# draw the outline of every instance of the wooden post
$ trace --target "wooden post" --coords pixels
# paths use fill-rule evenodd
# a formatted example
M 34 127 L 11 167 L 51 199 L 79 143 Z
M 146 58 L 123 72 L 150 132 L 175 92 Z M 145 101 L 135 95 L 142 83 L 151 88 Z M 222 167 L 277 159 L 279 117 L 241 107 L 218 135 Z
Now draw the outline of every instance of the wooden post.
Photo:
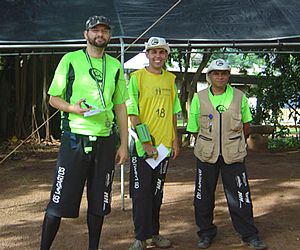
M 43 112 L 43 119 L 45 123 L 45 140 L 47 141 L 51 141 L 49 123 L 49 117 L 48 98 L 47 94 L 48 86 L 48 63 L 47 56 L 43 56 L 43 96 L 42 100 Z

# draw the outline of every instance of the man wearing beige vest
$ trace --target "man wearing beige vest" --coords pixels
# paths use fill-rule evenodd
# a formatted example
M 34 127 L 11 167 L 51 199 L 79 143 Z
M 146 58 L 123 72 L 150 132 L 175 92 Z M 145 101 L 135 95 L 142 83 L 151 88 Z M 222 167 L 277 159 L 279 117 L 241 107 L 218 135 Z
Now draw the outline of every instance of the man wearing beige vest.
M 211 62 L 208 68 L 206 76 L 209 87 L 195 94 L 191 104 L 190 115 L 187 127 L 188 132 L 197 133 L 197 137 L 194 152 L 197 159 L 197 170 L 195 186 L 195 193 L 194 202 L 196 223 L 199 228 L 198 235 L 199 235 L 198 248 L 204 249 L 209 247 L 217 233 L 217 227 L 213 223 L 213 212 L 215 205 L 215 193 L 219 172 L 221 172 L 223 185 L 232 222 L 235 229 L 241 237 L 243 243 L 255 249 L 267 249 L 266 244 L 258 238 L 258 231 L 254 224 L 251 197 L 244 160 L 247 153 L 245 139 L 248 135 L 249 123 L 252 119 L 247 99 L 243 92 L 230 86 L 228 82 L 230 74 L 230 67 L 227 62 L 222 59 L 218 59 Z

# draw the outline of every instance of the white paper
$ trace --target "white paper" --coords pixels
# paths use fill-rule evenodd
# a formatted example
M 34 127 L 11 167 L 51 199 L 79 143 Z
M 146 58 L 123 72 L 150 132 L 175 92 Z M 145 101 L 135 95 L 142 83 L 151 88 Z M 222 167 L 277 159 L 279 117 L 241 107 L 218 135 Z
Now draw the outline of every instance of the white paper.
M 90 110 L 84 113 L 85 118 L 86 117 L 95 115 L 101 112 L 103 110 L 97 109 L 93 109 L 91 110 Z
M 162 144 L 160 144 L 157 148 L 158 153 L 158 157 L 155 161 L 153 158 L 147 158 L 146 161 L 151 167 L 151 168 L 155 169 L 159 164 L 160 162 L 166 158 L 169 154 L 169 152 L 168 148 L 167 148 Z

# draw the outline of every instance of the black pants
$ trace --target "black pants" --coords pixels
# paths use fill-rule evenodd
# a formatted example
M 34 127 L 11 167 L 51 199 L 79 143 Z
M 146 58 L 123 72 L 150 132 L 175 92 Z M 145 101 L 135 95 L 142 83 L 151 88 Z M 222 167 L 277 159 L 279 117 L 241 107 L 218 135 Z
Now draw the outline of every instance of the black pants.
M 47 209 L 47 213 L 57 217 L 68 217 L 73 218 L 78 217 L 82 194 L 87 180 L 87 190 L 88 212 L 95 215 L 103 216 L 109 214 L 111 210 L 111 193 L 114 174 L 116 146 L 115 145 L 116 140 L 114 134 L 106 137 L 99 137 L 93 138 L 88 136 L 75 134 L 68 132 L 63 132 L 62 139 L 55 174 L 50 200 Z
M 244 162 L 242 163 L 226 164 L 221 156 L 215 164 L 204 163 L 197 159 L 197 172 L 196 177 L 194 202 L 196 223 L 200 230 L 199 229 L 198 236 L 207 236 L 213 238 L 217 232 L 217 227 L 213 223 L 213 212 L 215 205 L 215 192 L 220 169 L 222 178 L 223 186 L 226 197 L 229 210 L 233 225 L 236 231 L 241 235 L 242 239 L 247 241 L 257 237 L 258 229 L 254 226 L 252 205 L 249 186 Z
M 154 170 L 147 164 L 143 158 L 137 156 L 134 149 L 132 150 L 130 160 L 131 160 L 130 179 L 130 195 L 132 199 L 133 209 L 133 218 L 135 230 L 135 238 L 139 240 L 145 240 L 150 238 L 154 235 L 158 235 L 160 226 L 159 219 L 159 215 L 163 197 L 163 188 L 167 171 L 169 160 L 169 158 L 164 159 Z

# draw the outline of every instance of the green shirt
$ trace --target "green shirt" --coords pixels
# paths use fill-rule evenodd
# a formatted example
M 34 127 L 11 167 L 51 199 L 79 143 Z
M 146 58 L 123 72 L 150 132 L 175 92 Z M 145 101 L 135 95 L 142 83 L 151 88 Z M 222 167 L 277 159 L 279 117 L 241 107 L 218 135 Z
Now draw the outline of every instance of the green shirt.
M 66 130 L 78 134 L 98 136 L 108 136 L 111 132 L 114 116 L 113 110 L 114 104 L 124 104 L 128 97 L 123 70 L 119 61 L 109 55 L 105 54 L 105 67 L 103 65 L 103 58 L 94 58 L 90 57 L 91 65 L 84 50 L 78 50 L 64 55 L 57 68 L 52 82 L 48 92 L 49 95 L 60 97 L 72 105 L 79 101 L 80 99 L 85 98 L 87 103 L 95 108 L 101 109 L 101 112 L 92 116 L 85 117 L 74 113 L 61 112 L 62 122 L 62 130 Z M 98 75 L 100 89 L 103 88 L 103 92 L 104 106 L 101 100 L 99 91 L 95 79 L 95 75 Z M 101 83 L 102 72 L 105 68 L 105 78 Z M 94 70 L 90 70 L 93 66 Z
M 227 109 L 231 103 L 233 99 L 233 89 L 228 83 L 226 89 L 224 93 L 220 95 L 213 95 L 209 88 L 206 89 L 209 93 L 209 98 L 213 106 L 217 109 L 217 106 L 220 111 L 221 112 Z M 191 103 L 190 110 L 190 114 L 187 126 L 187 131 L 194 133 L 200 132 L 199 131 L 200 127 L 199 126 L 198 121 L 200 113 L 200 104 L 197 92 L 193 98 Z M 243 95 L 242 105 L 241 110 L 242 118 L 242 122 L 245 123 L 252 121 L 252 117 L 249 106 L 248 101 L 245 95 Z

